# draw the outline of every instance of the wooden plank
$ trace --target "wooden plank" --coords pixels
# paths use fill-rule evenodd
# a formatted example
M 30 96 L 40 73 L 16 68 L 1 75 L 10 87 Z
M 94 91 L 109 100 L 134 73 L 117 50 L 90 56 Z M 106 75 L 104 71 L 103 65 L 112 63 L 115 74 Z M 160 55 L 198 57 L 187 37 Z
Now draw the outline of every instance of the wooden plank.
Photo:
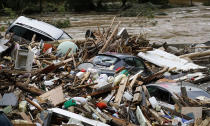
M 115 36 L 116 36 L 119 26 L 121 23 L 120 21 L 116 26 L 108 40 L 107 40 L 102 48 L 99 52 L 99 53 L 103 53 L 105 50 L 106 52 L 106 50 L 109 45 L 111 41 L 114 37 Z
M 128 77 L 126 77 L 121 80 L 117 94 L 116 94 L 114 103 L 117 105 L 120 105 L 121 100 L 126 86 L 128 79 Z
M 187 120 L 191 120 L 192 118 L 188 116 L 182 114 L 178 112 L 176 112 L 176 111 L 166 107 L 162 106 L 163 110 L 164 108 L 165 110 L 170 112 L 172 114 L 170 115 L 175 115 L 183 118 Z
M 210 122 L 210 117 L 208 117 L 203 121 L 201 122 L 200 126 L 209 126 Z
M 103 118 L 99 112 L 89 105 L 87 105 L 91 110 L 92 112 L 96 114 L 103 123 L 106 123 L 108 121 L 104 118 Z
M 186 87 L 181 87 L 181 93 L 184 98 L 188 98 L 187 91 L 186 92 Z
M 134 74 L 134 77 L 130 84 L 128 88 L 130 92 L 131 90 L 132 92 L 132 88 L 136 81 L 139 75 L 140 74 L 136 74 L 135 76 Z
M 31 123 L 32 123 L 32 122 L 29 116 L 27 116 L 25 112 L 21 112 L 19 113 L 23 119 Z
M 56 106 L 64 102 L 65 101 L 63 91 L 62 86 L 60 86 L 58 87 L 53 89 L 39 96 L 40 98 L 44 100 L 47 99 L 52 102 L 53 105 Z
M 151 97 L 145 85 L 142 86 L 142 87 L 146 97 L 148 99 Z
M 210 50 L 206 50 L 208 51 L 198 52 L 187 54 L 181 55 L 180 58 L 185 58 L 186 57 L 190 58 L 201 57 L 210 55 Z
M 143 87 L 139 86 L 137 87 L 136 88 L 136 89 L 134 93 L 135 93 L 133 98 L 133 102 L 138 103 L 142 100 L 142 94 L 141 96 L 142 88 Z
M 157 112 L 152 109 L 149 109 L 149 110 L 152 115 L 160 124 L 160 125 L 164 125 L 162 124 L 166 121 L 164 119 L 159 116 Z
M 113 87 L 109 89 L 110 88 L 100 91 L 94 92 L 90 94 L 84 95 L 81 97 L 94 96 L 108 92 L 119 88 L 119 86 L 114 86 L 116 87 Z
M 39 111 L 43 111 L 43 107 L 42 109 L 41 106 L 38 105 L 32 101 L 28 98 L 26 98 L 24 99 L 32 105 L 36 107 Z
M 111 116 L 113 115 L 107 115 L 111 118 L 112 118 L 110 125 L 119 126 L 136 126 L 136 125 L 129 122 L 123 119 L 118 118 Z
M 142 112 L 142 111 L 138 105 L 136 111 L 136 116 L 138 121 L 141 126 L 146 126 L 147 125 L 147 121 L 145 117 Z
M 202 118 L 202 107 L 182 107 L 181 113 L 185 115 L 191 113 L 193 113 L 195 119 Z

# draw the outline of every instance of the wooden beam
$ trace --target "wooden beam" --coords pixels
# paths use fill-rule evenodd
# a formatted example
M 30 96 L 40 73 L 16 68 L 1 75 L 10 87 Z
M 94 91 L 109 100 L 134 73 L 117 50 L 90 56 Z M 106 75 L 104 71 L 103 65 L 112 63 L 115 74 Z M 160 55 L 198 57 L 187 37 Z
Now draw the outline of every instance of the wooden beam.
M 102 52 L 106 51 L 107 48 L 111 41 L 114 37 L 115 36 L 116 36 L 119 26 L 121 23 L 120 21 L 116 26 L 108 40 L 107 40 L 102 48 L 99 52 L 100 53 L 104 53 Z
M 142 88 L 143 87 L 139 86 L 137 87 L 136 88 L 136 89 L 134 93 L 133 101 L 131 102 L 138 103 L 142 100 L 142 94 L 141 96 Z
M 117 94 L 116 94 L 114 103 L 117 105 L 120 105 L 121 100 L 126 86 L 128 79 L 128 77 L 126 77 L 121 80 Z

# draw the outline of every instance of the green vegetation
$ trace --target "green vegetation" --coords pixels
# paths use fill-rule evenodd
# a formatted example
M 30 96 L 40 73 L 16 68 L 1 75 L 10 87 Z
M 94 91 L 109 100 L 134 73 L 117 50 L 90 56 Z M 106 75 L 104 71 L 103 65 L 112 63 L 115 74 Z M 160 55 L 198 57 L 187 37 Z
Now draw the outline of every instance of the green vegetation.
M 77 12 L 96 11 L 118 11 L 122 10 L 124 11 L 120 14 L 123 16 L 140 16 L 147 17 L 151 18 L 154 17 L 154 12 L 156 8 L 153 4 L 160 4 L 164 7 L 168 5 L 168 0 L 114 0 L 116 1 L 110 0 L 5 0 L 1 0 L 0 3 L 0 15 L 8 15 L 11 17 L 13 17 L 17 15 L 28 14 L 40 13 L 57 12 L 69 12 L 73 11 Z M 64 22 L 60 22 L 57 24 L 63 24 L 60 26 L 66 25 L 68 24 Z
M 5 15 L 7 15 L 13 18 L 14 18 L 16 14 L 15 11 L 14 11 L 10 8 L 3 8 L 3 13 L 4 11 Z
M 210 6 L 210 0 L 208 1 L 203 3 L 204 6 Z
M 142 4 L 136 4 L 132 5 L 129 9 L 126 10 L 121 13 L 121 16 L 125 16 L 129 17 L 138 16 L 142 17 L 153 18 L 154 16 L 154 12 L 158 9 L 151 3 L 146 3 Z
M 1 27 L 0 28 L 0 32 L 5 32 L 5 30 L 6 30 L 4 26 L 3 26 Z

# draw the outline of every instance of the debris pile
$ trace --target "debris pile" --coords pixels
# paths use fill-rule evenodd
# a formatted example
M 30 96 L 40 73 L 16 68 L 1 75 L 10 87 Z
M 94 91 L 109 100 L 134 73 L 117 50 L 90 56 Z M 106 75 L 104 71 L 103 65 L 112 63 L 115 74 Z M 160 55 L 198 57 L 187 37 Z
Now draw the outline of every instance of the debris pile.
M 208 67 L 191 62 L 210 58 L 208 49 L 198 53 L 192 51 L 188 54 L 182 54 L 187 51 L 182 49 L 182 53 L 179 52 L 179 56 L 175 55 L 179 50 L 175 47 L 170 49 L 175 49 L 174 53 L 169 52 L 169 47 L 164 44 L 157 48 L 141 35 L 137 36 L 130 36 L 124 28 L 118 32 L 120 21 L 112 31 L 115 18 L 107 29 L 86 32 L 86 40 L 65 40 L 49 42 L 42 41 L 38 42 L 35 41 L 36 35 L 34 35 L 30 43 L 26 43 L 21 41 L 17 42 L 13 41 L 11 34 L 10 39 L 1 39 L 0 82 L 1 97 L 0 98 L 0 104 L 2 111 L 0 117 L 4 124 L 11 125 L 42 125 L 46 126 L 53 125 L 76 125 L 80 126 L 87 125 L 101 126 L 116 125 L 139 125 L 143 126 L 160 125 L 199 125 L 206 126 L 210 125 L 210 95 L 206 92 L 189 84 L 189 82 L 199 84 L 210 80 Z M 94 57 L 105 52 L 126 53 L 136 56 L 142 59 L 151 73 L 146 75 L 142 74 L 147 70 L 145 68 L 134 73 L 125 66 L 114 69 L 114 62 L 108 67 L 101 68 L 91 62 Z M 129 63 L 135 66 L 138 62 L 136 60 L 135 64 Z M 104 61 L 111 62 L 109 59 Z

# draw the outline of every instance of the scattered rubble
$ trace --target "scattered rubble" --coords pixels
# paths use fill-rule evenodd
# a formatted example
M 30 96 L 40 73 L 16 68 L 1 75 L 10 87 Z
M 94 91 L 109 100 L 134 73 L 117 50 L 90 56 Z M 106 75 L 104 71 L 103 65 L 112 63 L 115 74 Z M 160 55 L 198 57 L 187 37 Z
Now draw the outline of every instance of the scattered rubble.
M 77 125 L 81 126 L 85 125 L 102 126 L 115 125 L 119 126 L 123 125 L 139 125 L 143 126 L 162 125 L 192 125 L 197 126 L 199 125 L 206 126 L 210 125 L 210 95 L 204 91 L 206 95 L 195 93 L 192 98 L 189 91 L 195 91 L 185 87 L 188 87 L 182 83 L 187 82 L 201 84 L 210 80 L 208 67 L 200 65 L 198 60 L 209 59 L 210 54 L 208 50 L 204 50 L 198 53 L 194 48 L 189 47 L 192 51 L 184 55 L 185 49 L 180 49 L 170 46 L 165 43 L 159 46 L 153 46 L 156 44 L 150 44 L 148 40 L 142 35 L 136 36 L 129 35 L 125 28 L 119 31 L 120 22 L 113 28 L 115 17 L 110 26 L 106 29 L 101 30 L 99 26 L 96 31 L 89 31 L 93 35 L 87 36 L 85 40 L 71 40 L 43 41 L 38 42 L 34 41 L 36 36 L 33 36 L 31 43 L 17 42 L 12 39 L 12 34 L 9 39 L 4 38 L 0 40 L 0 51 L 1 55 L 0 66 L 0 88 L 2 97 L 0 97 L 0 105 L 3 112 L 0 113 L 0 120 L 0 125 L 42 125 L 46 126 L 53 125 Z M 134 74 L 124 67 L 116 69 L 112 66 L 102 71 L 94 67 L 90 60 L 99 53 L 106 52 L 125 53 L 132 55 L 141 57 L 146 65 L 153 73 L 143 77 L 142 70 Z M 173 87 L 174 84 L 181 83 L 180 88 L 180 94 L 172 92 L 173 96 L 171 98 L 175 104 L 170 104 L 162 101 L 157 96 L 153 96 L 154 92 L 159 93 L 161 97 L 166 97 L 163 92 L 158 92 L 150 89 L 148 84 L 153 83 L 154 86 L 160 82 L 165 83 L 161 85 L 167 87 L 166 83 Z M 201 89 L 195 88 L 196 91 Z

